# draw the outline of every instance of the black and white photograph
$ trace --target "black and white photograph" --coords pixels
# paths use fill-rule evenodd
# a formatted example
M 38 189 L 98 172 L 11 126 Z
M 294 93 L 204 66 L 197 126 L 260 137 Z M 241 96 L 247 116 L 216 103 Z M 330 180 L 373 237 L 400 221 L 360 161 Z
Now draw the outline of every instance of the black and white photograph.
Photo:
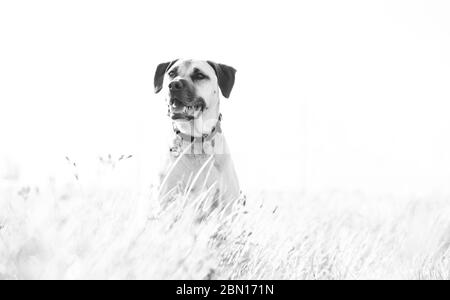
M 169 295 L 278 295 L 283 289 L 271 281 L 324 280 L 450 280 L 450 1 L 440 0 L 410 0 L 226 1 L 14 0 L 0 0 L 0 280 L 146 280 L 171 281 L 175 286 L 162 292 Z

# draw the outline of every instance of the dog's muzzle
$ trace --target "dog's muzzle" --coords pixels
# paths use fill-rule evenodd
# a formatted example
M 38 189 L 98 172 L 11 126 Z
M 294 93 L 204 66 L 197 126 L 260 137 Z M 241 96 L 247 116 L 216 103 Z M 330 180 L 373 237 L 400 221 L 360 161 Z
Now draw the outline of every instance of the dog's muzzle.
M 170 96 L 169 105 L 169 116 L 174 120 L 185 120 L 189 121 L 194 119 L 198 117 L 201 112 L 206 108 L 206 104 L 203 98 L 195 96 L 191 89 L 190 89 L 186 80 L 180 79 L 181 80 L 172 81 L 169 85 Z

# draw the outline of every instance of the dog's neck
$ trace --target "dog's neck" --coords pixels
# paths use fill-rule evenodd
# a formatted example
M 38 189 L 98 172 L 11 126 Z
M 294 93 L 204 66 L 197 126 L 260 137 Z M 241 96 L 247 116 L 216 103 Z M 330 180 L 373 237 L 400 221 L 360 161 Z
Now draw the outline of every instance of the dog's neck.
M 182 132 L 174 126 L 175 137 L 169 149 L 173 157 L 177 158 L 181 154 L 193 155 L 204 158 L 210 155 L 215 154 L 225 154 L 227 150 L 223 137 L 221 127 L 221 120 L 223 116 L 219 115 L 214 125 L 210 131 L 200 136 L 196 136 Z
M 181 126 L 181 129 L 177 122 L 173 122 L 174 133 L 178 136 L 184 141 L 189 142 L 203 142 L 208 141 L 214 138 L 217 133 L 221 133 L 221 122 L 222 116 L 220 113 L 217 118 L 213 120 L 209 119 L 207 123 L 201 124 L 198 120 L 194 120 L 190 121 L 188 126 Z M 183 125 L 188 122 L 184 122 Z
M 221 115 L 219 111 L 219 105 L 215 105 L 214 107 L 209 107 L 201 114 L 199 118 L 188 121 L 173 121 L 173 127 L 182 134 L 187 135 L 194 137 L 201 137 L 210 134 L 218 122 Z

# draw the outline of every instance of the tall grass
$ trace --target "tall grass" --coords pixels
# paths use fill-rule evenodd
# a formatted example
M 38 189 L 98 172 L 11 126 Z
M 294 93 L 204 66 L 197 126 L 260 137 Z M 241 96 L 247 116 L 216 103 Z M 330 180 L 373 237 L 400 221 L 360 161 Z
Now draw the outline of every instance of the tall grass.
M 443 195 L 431 195 L 427 197 L 376 197 L 359 193 L 327 192 L 317 194 L 259 191 L 241 198 L 230 213 L 223 214 L 219 209 L 199 219 L 199 213 L 205 202 L 211 200 L 206 191 L 193 198 L 181 192 L 167 206 L 161 206 L 157 189 L 149 186 L 132 189 L 111 184 L 84 185 L 81 174 L 74 172 L 78 176 L 68 185 L 58 185 L 51 182 L 46 186 L 36 188 L 4 181 L 0 187 L 0 279 L 270 279 L 450 279 L 450 198 Z

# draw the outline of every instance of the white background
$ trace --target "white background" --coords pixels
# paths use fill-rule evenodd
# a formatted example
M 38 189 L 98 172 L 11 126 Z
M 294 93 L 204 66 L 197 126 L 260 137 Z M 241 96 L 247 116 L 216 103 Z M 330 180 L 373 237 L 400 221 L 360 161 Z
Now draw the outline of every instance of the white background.
M 151 173 L 155 168 L 151 161 L 161 143 L 162 129 L 168 127 L 163 100 L 153 93 L 153 74 L 158 63 L 181 57 L 208 59 L 231 65 L 238 70 L 236 84 L 230 99 L 223 100 L 224 121 L 223 126 L 244 188 L 304 189 L 337 189 L 385 192 L 417 193 L 449 190 L 450 177 L 450 3 L 446 1 L 104 1 L 1 1 L 0 6 L 0 167 L 7 168 L 18 164 L 22 175 L 31 178 L 45 178 L 63 173 L 61 162 L 67 154 L 86 164 L 100 155 L 135 154 L 139 173 Z

